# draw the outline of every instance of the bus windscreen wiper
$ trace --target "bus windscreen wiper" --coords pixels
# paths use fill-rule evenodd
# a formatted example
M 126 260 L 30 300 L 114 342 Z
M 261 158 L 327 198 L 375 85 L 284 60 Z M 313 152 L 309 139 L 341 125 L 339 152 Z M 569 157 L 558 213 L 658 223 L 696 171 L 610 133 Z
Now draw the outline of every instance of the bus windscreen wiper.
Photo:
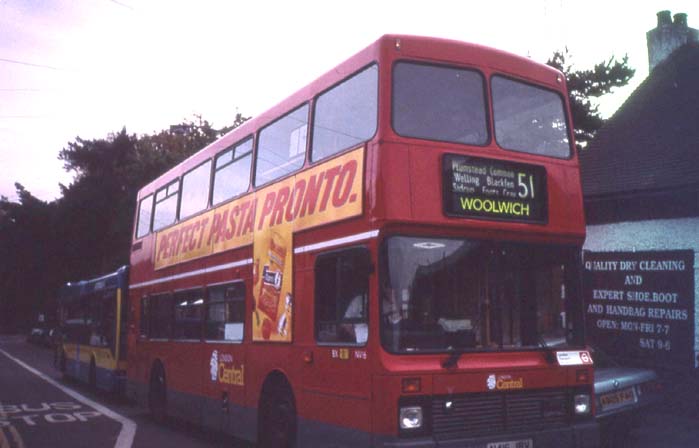
M 538 342 L 540 346 L 544 349 L 544 353 L 546 361 L 550 364 L 554 363 L 556 359 L 554 352 L 554 348 L 548 344 L 541 334 L 538 334 Z
M 450 353 L 449 357 L 442 362 L 442 367 L 446 369 L 450 369 L 456 367 L 460 358 L 465 352 L 465 350 L 461 349 L 459 350 L 455 350 Z

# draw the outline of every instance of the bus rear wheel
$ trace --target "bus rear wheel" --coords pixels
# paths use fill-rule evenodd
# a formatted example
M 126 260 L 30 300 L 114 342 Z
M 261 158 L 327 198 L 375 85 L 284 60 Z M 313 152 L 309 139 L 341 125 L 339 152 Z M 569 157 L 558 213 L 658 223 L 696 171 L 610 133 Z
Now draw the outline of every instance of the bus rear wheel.
M 164 370 L 160 364 L 156 364 L 152 371 L 149 385 L 148 400 L 150 414 L 155 421 L 160 423 L 166 420 L 167 398 L 167 391 L 165 374 Z
M 297 421 L 295 404 L 293 395 L 287 381 L 276 380 L 264 387 L 259 410 L 258 435 L 258 440 L 260 448 L 294 448 L 296 444 Z

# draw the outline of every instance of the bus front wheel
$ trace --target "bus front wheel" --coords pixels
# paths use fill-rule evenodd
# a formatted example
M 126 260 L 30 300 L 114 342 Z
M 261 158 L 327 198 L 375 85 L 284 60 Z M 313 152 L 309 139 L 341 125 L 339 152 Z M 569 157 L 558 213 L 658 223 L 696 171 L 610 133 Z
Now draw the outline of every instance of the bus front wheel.
M 148 398 L 149 410 L 152 417 L 156 422 L 162 422 L 166 419 L 167 397 L 167 391 L 165 373 L 163 367 L 158 363 L 153 367 L 149 386 Z
M 260 404 L 258 427 L 258 438 L 259 446 L 263 448 L 292 448 L 296 446 L 295 442 L 297 425 L 295 402 L 291 389 L 286 380 L 275 379 L 264 386 Z

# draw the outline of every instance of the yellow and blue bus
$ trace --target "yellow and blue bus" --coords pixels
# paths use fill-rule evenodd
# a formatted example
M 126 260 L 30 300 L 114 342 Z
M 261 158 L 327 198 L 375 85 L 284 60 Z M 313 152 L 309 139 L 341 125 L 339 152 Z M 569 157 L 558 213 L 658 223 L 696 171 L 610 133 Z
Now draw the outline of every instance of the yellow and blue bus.
M 118 393 L 123 390 L 126 367 L 126 331 L 128 268 L 124 266 L 116 271 L 97 278 L 68 283 L 60 289 L 58 300 L 63 339 L 57 348 L 57 365 L 64 375 L 87 384 L 92 388 Z

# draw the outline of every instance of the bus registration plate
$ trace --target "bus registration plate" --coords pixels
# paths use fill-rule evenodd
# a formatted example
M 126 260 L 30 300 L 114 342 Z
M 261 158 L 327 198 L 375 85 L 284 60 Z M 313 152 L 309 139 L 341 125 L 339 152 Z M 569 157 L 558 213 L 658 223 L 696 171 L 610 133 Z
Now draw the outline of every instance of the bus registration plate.
M 496 442 L 492 442 L 487 444 L 486 448 L 533 448 L 533 439 L 524 439 L 522 440 L 508 441 Z

